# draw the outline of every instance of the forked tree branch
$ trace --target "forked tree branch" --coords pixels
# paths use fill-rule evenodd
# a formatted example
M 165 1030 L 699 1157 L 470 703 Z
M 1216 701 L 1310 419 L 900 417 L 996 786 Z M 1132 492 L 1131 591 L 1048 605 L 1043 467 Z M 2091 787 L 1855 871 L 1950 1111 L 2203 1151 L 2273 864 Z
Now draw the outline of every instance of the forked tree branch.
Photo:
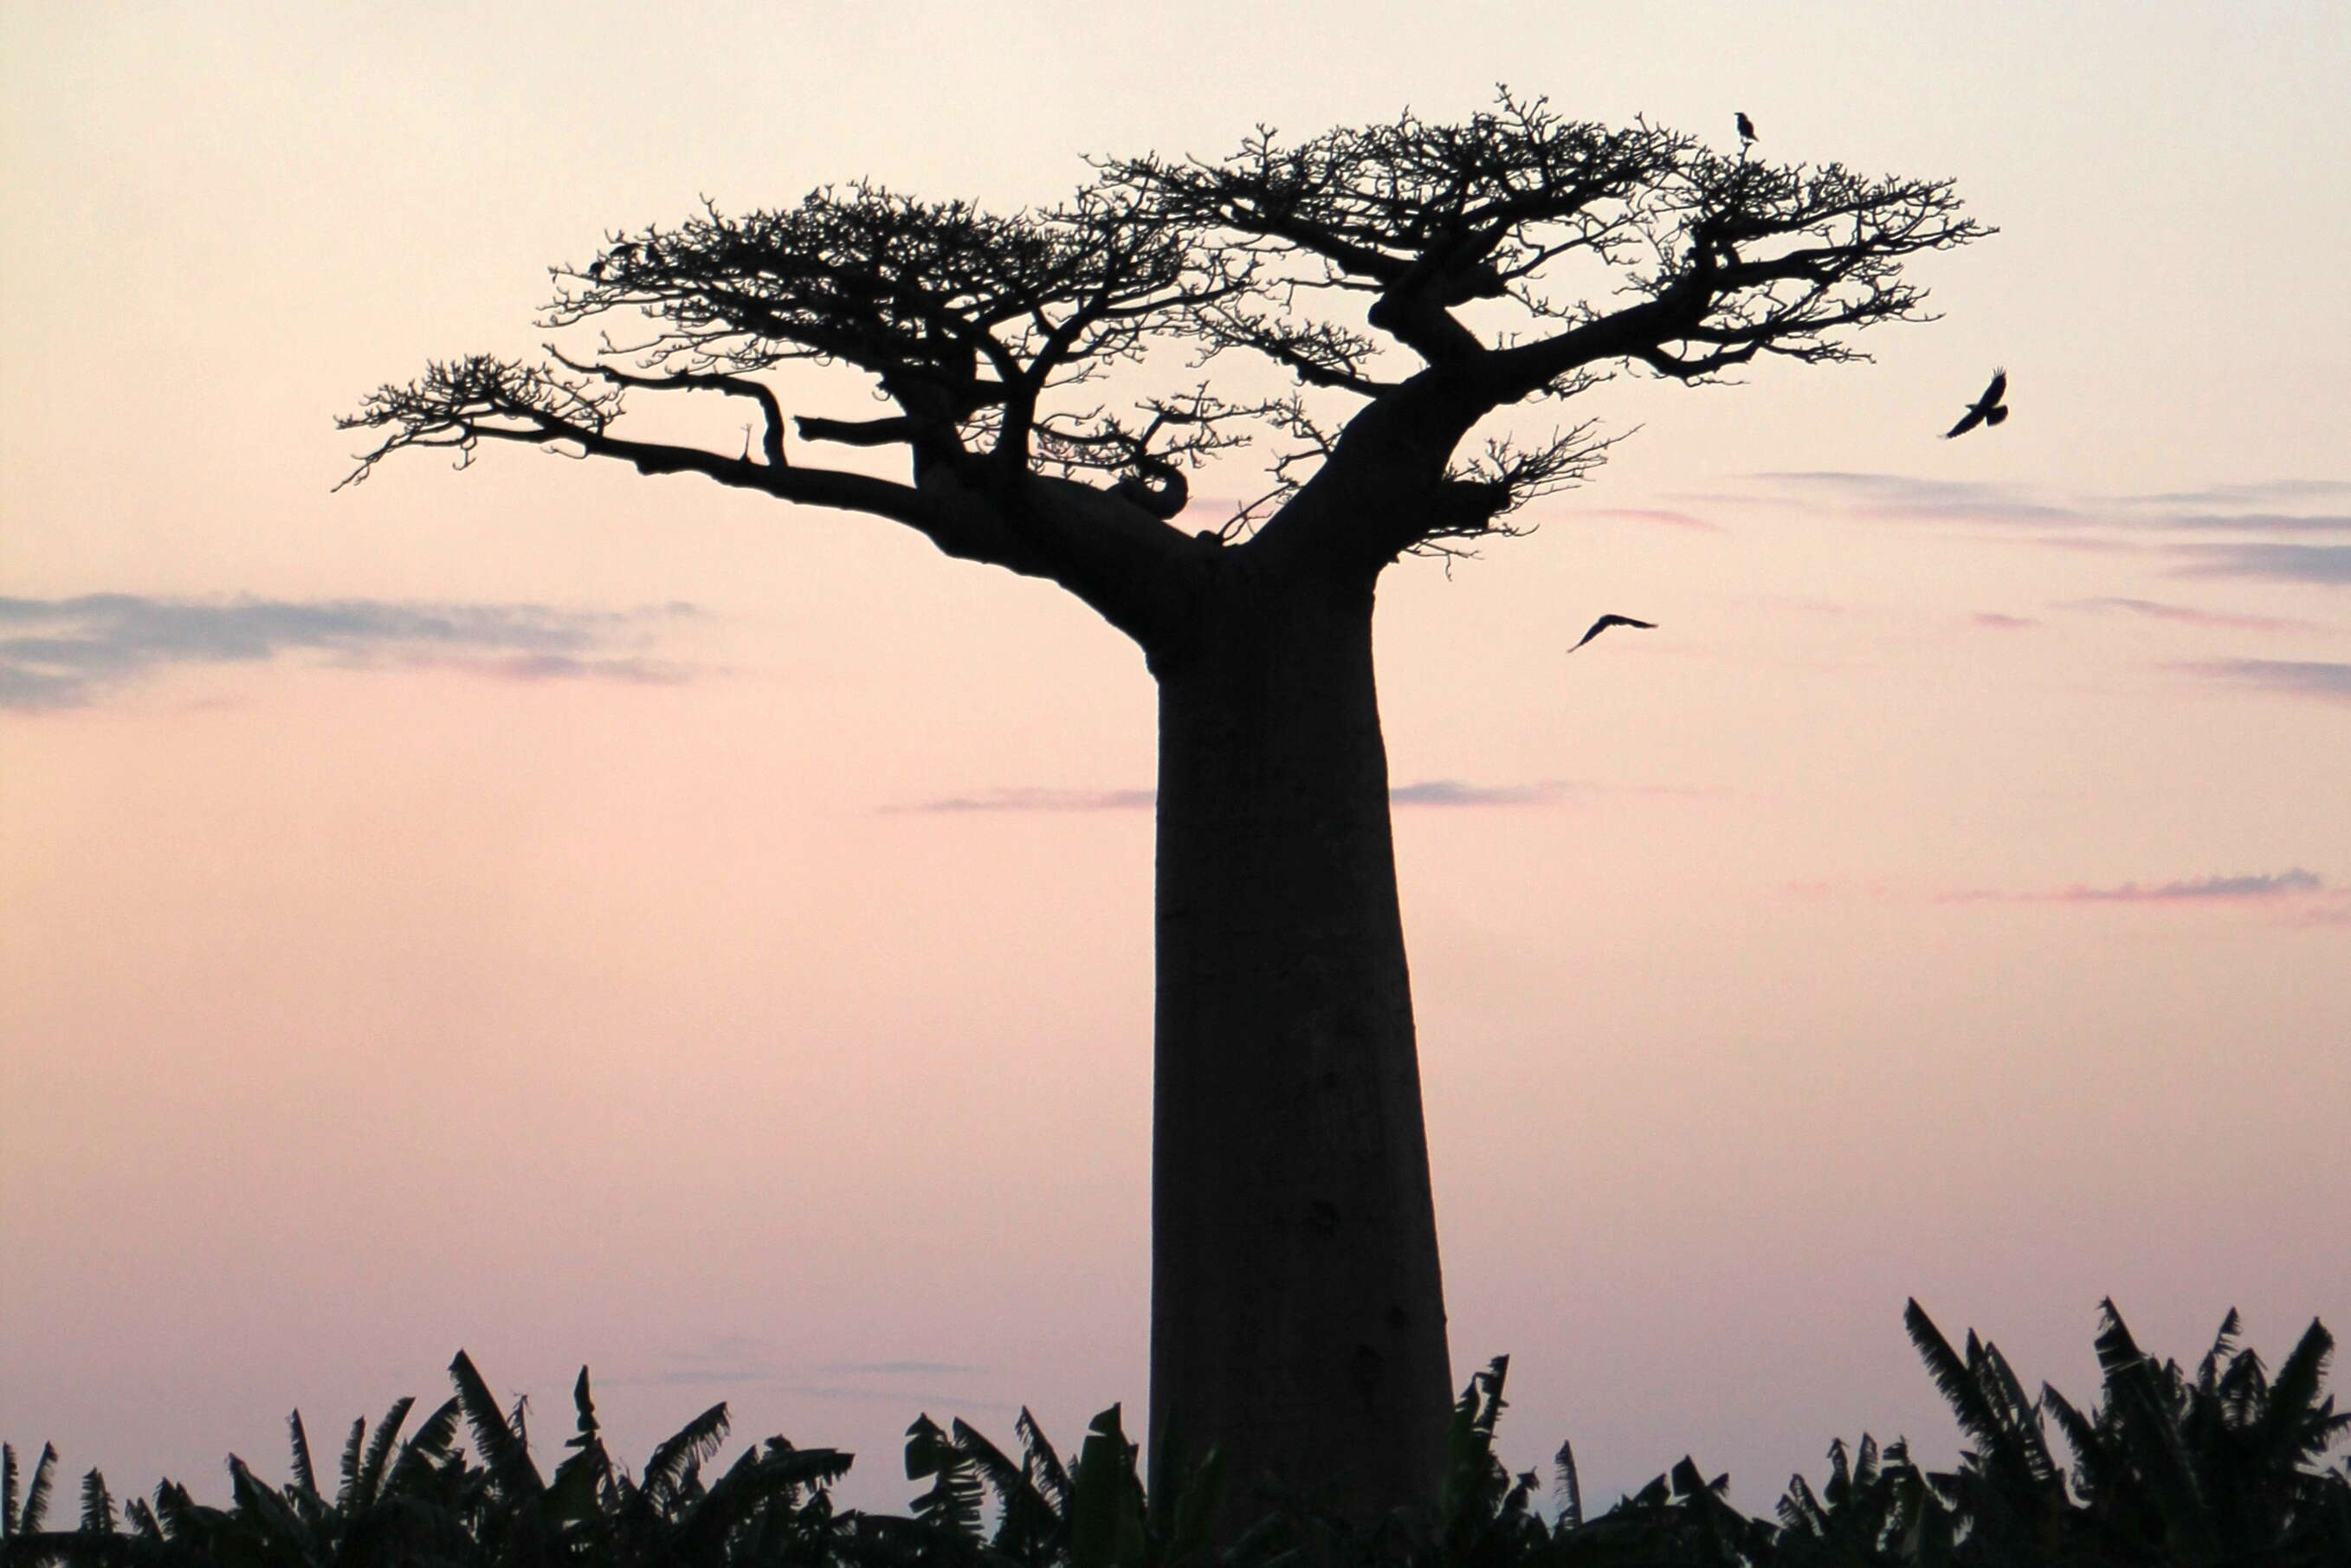
M 661 390 L 711 390 L 756 401 L 763 413 L 761 446 L 767 465 L 778 468 L 787 466 L 784 441 L 784 414 L 775 391 L 765 384 L 736 374 L 677 372 L 656 376 L 625 373 L 607 364 L 576 362 L 549 343 L 545 349 L 552 360 L 577 374 L 597 377 L 615 386 Z
M 923 203 L 867 184 L 818 190 L 796 206 L 614 235 L 587 267 L 558 269 L 550 328 L 624 313 L 652 324 L 644 342 L 532 368 L 485 356 L 433 365 L 419 382 L 380 388 L 344 425 L 384 433 L 351 478 L 404 447 L 451 447 L 464 463 L 484 440 L 535 444 L 883 517 L 915 528 L 949 553 L 1054 580 L 1147 639 L 1200 567 L 1195 538 L 1168 526 L 1189 499 L 1188 472 L 1267 427 L 1292 438 L 1270 458 L 1275 487 L 1221 532 L 1225 542 L 1374 570 L 1397 556 L 1518 529 L 1505 519 L 1531 499 L 1588 476 L 1612 444 L 1588 420 L 1531 446 L 1478 434 L 1480 423 L 1522 401 L 1580 396 L 1621 369 L 1702 382 L 1771 354 L 1814 363 L 1855 359 L 1855 331 L 1926 315 L 1905 263 L 1992 232 L 1962 214 L 1950 181 L 1863 177 L 1841 166 L 1773 165 L 1644 122 L 1610 130 L 1504 93 L 1494 108 L 1456 124 L 1403 117 L 1290 143 L 1262 128 L 1226 162 L 1147 158 L 1097 162 L 1097 181 L 1064 206 L 998 216 L 964 203 Z M 1300 396 L 1273 402 L 1228 400 L 1209 385 L 1140 397 L 1123 413 L 1074 401 L 1112 372 L 1155 377 L 1155 347 L 1189 340 L 1202 361 L 1246 350 L 1297 380 Z M 759 460 L 621 435 L 624 392 L 712 391 L 759 405 Z M 796 361 L 855 369 L 894 410 L 864 421 L 789 412 L 768 372 Z M 907 452 L 906 480 L 787 463 L 787 425 L 803 441 Z M 1568 267 L 1604 287 L 1560 299 L 1547 292 Z M 1337 418 L 1307 404 L 1344 395 Z
M 383 435 L 342 484 L 361 483 L 391 454 L 410 448 L 447 449 L 466 467 L 483 441 L 524 444 L 617 460 L 648 475 L 693 474 L 789 501 L 877 516 L 914 528 L 946 554 L 1061 582 L 1139 641 L 1164 634 L 1169 586 L 1154 565 L 1178 558 L 1185 538 L 1146 513 L 1109 497 L 1081 518 L 1058 490 L 1002 498 L 944 468 L 912 485 L 847 471 L 759 463 L 688 445 L 629 439 L 612 433 L 622 410 L 620 388 L 485 356 L 430 364 L 424 376 L 411 383 L 379 387 L 338 428 L 380 430 Z

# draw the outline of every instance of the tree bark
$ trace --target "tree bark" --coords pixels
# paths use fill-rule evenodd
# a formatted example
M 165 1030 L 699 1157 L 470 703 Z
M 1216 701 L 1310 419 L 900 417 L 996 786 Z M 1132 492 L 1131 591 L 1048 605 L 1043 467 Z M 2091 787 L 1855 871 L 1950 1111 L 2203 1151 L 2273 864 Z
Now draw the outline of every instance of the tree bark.
M 1155 1489 L 1219 1445 L 1227 1461 L 1225 1534 L 1258 1517 L 1270 1481 L 1362 1518 L 1436 1497 L 1452 1388 L 1408 975 L 1395 882 L 1385 759 L 1374 691 L 1371 620 L 1376 569 L 1278 562 L 1247 548 L 1213 555 L 1181 647 L 1152 650 L 1160 695 L 1150 1453 Z

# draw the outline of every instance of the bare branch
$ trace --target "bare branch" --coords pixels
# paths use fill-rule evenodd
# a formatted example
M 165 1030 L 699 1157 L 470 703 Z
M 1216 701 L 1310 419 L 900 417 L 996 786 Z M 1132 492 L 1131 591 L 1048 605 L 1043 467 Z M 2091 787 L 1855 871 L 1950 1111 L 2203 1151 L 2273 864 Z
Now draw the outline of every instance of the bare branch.
M 1249 444 L 1248 425 L 1277 416 L 1285 403 L 1230 404 L 1210 393 L 1205 383 L 1186 395 L 1144 399 L 1136 409 L 1149 417 L 1137 429 L 1096 409 L 1081 415 L 1049 418 L 1035 434 L 1039 458 L 1067 476 L 1094 471 L 1119 475 L 1108 492 L 1158 517 L 1172 517 L 1188 503 L 1189 487 L 1184 470 L 1197 468 L 1208 456 Z
M 1562 120 L 1539 100 L 1522 101 L 1503 94 L 1497 108 L 1459 125 L 1437 124 L 1407 112 L 1393 124 L 1338 130 L 1290 147 L 1263 127 L 1225 164 L 1144 158 L 1101 165 L 1109 180 L 1144 194 L 1172 218 L 1228 230 L 1262 253 L 1288 249 L 1321 264 L 1307 286 L 1362 288 L 1375 293 L 1368 321 L 1434 365 L 1475 360 L 1483 345 L 1452 312 L 1470 301 L 1508 298 L 1516 284 L 1555 258 L 1583 249 L 1613 262 L 1652 189 L 1695 144 L 1642 123 L 1623 131 Z M 1266 333 L 1258 346 L 1279 358 L 1280 333 Z
M 1448 476 L 1459 481 L 1481 483 L 1500 492 L 1500 505 L 1481 532 L 1516 533 L 1529 530 L 1502 528 L 1498 520 L 1539 497 L 1574 486 L 1603 465 L 1609 450 L 1638 429 L 1601 436 L 1597 421 L 1586 421 L 1553 434 L 1544 444 L 1524 448 L 1508 435 L 1488 440 L 1479 457 L 1456 466 Z
M 1228 542 L 1246 538 L 1292 497 L 1330 456 L 1339 438 L 1314 417 L 1301 398 L 1295 397 L 1270 406 L 1266 412 L 1269 422 L 1301 444 L 1275 454 L 1270 468 L 1270 489 L 1242 505 L 1218 529 L 1219 538 Z
M 485 354 L 429 363 L 424 377 L 402 386 L 387 383 L 366 396 L 358 413 L 337 419 L 338 429 L 374 428 L 389 433 L 335 488 L 361 483 L 386 455 L 407 447 L 444 447 L 457 452 L 459 468 L 469 465 L 481 438 L 504 438 L 547 445 L 569 441 L 580 445 L 602 434 L 622 411 L 622 392 Z
M 1223 305 L 1198 312 L 1196 330 L 1207 340 L 1209 356 L 1228 349 L 1248 349 L 1264 355 L 1292 372 L 1302 384 L 1346 391 L 1366 397 L 1375 396 L 1395 385 L 1366 374 L 1364 368 L 1378 351 L 1372 340 L 1340 324 L 1302 319 L 1236 305 Z
M 795 415 L 793 423 L 802 439 L 864 447 L 916 444 L 922 437 L 925 428 L 923 423 L 902 415 L 864 421 L 844 421 L 819 416 Z
M 711 390 L 756 401 L 763 413 L 761 448 L 768 465 L 778 468 L 788 465 L 784 447 L 784 416 L 778 396 L 770 387 L 742 376 L 715 373 L 674 372 L 652 376 L 630 374 L 605 364 L 575 362 L 551 344 L 544 346 L 550 358 L 577 374 L 598 377 L 618 387 L 636 387 L 653 390 Z
M 360 483 L 391 453 L 412 447 L 453 449 L 466 467 L 483 441 L 508 442 L 617 459 L 648 474 L 691 473 L 807 504 L 866 512 L 913 526 L 947 552 L 1044 576 L 1045 563 L 997 536 L 1001 530 L 970 507 L 958 507 L 911 486 L 859 474 L 756 463 L 695 447 L 631 440 L 611 433 L 622 408 L 622 389 L 486 356 L 429 364 L 425 375 L 404 385 L 385 384 L 365 398 L 358 413 L 337 420 L 338 428 L 379 430 L 386 433 L 341 485 Z

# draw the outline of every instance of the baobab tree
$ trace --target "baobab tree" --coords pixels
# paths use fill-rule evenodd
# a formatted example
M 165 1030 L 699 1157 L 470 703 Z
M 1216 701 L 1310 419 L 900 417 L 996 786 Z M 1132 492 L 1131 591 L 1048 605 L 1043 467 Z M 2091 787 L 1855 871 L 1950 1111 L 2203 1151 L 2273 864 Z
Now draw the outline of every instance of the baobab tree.
M 471 356 L 376 390 L 343 424 L 382 433 L 354 478 L 399 450 L 522 443 L 873 516 L 915 529 L 946 554 L 1059 583 L 1137 644 L 1159 690 L 1149 1447 L 1153 1474 L 1219 1445 L 1238 1509 L 1268 1476 L 1360 1514 L 1434 1497 L 1452 1389 L 1373 652 L 1374 586 L 1392 562 L 1515 532 L 1525 502 L 1587 476 L 1610 443 L 1589 418 L 1522 445 L 1495 423 L 1518 403 L 1582 398 L 1619 372 L 1702 383 L 1769 354 L 1815 363 L 1854 359 L 1853 331 L 1923 314 L 1903 261 L 1990 232 L 1962 214 L 1951 183 L 1726 156 L 1669 129 L 1584 124 L 1505 92 L 1492 110 L 1450 124 L 1414 116 L 1291 142 L 1261 129 L 1227 160 L 1104 159 L 1067 203 L 1005 216 L 862 185 L 820 189 L 793 206 L 613 235 L 586 266 L 556 268 L 549 329 L 626 319 L 640 338 L 530 362 Z M 757 409 L 757 437 L 692 445 L 625 432 L 632 397 L 713 393 Z M 1234 516 L 1183 527 L 1191 470 L 1255 435 L 1274 444 L 1269 493 Z M 788 414 L 777 371 L 799 360 L 864 380 L 888 410 L 866 420 Z M 1235 382 L 1198 379 L 1232 355 L 1274 367 Z

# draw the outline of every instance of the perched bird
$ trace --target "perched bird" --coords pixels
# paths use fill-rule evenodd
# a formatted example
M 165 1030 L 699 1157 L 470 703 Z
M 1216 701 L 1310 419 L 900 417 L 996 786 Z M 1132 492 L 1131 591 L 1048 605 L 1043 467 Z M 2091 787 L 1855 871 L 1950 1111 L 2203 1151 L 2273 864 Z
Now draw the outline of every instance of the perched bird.
M 1945 439 L 1954 438 L 1983 423 L 1998 425 L 2007 418 L 2010 411 L 2001 403 L 2008 380 L 2004 369 L 1999 369 L 1985 392 L 1955 425 L 1945 434 Z
M 1743 110 L 1736 113 L 1736 124 L 1737 130 L 1743 142 L 1750 142 L 1758 139 L 1752 120 Z
M 1582 639 L 1566 652 L 1572 653 L 1611 627 L 1623 626 L 1639 629 L 1656 629 L 1656 624 L 1616 614 L 1605 614 L 1595 621 Z

